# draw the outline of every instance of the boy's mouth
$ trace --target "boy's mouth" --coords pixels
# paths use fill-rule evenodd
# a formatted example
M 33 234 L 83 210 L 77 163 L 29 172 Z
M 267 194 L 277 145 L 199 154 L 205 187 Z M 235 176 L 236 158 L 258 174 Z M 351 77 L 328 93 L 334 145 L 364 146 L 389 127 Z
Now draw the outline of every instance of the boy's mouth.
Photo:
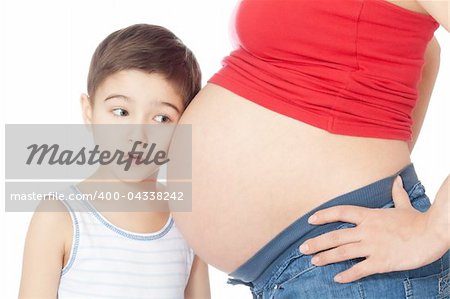
M 128 154 L 129 160 L 130 158 L 133 162 L 134 163 L 142 163 L 142 154 L 134 153 L 129 152 Z

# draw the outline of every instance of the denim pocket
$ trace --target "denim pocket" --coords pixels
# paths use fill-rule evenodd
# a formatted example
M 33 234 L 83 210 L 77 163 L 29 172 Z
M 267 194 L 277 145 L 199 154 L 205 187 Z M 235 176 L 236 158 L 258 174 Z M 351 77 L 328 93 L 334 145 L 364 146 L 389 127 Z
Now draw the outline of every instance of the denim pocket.
M 291 257 L 283 266 L 279 268 L 278 274 L 275 279 L 271 281 L 265 289 L 268 294 L 270 299 L 279 298 L 313 298 L 312 294 L 324 292 L 323 295 L 328 294 L 334 291 L 338 285 L 333 279 L 335 275 L 350 268 L 354 264 L 353 260 L 346 261 L 318 267 L 311 263 L 312 255 L 305 255 L 300 253 Z M 342 223 L 333 230 L 353 227 L 355 224 L 347 223 Z M 350 292 L 355 296 L 355 292 Z M 355 299 L 360 297 L 351 297 Z
M 279 288 L 286 283 L 317 267 L 311 263 L 312 256 L 308 256 L 299 252 L 298 253 L 289 258 L 283 265 L 279 268 L 278 273 L 269 285 L 269 289 L 275 289 Z
M 441 274 L 439 278 L 439 292 L 438 299 L 449 299 L 450 297 L 450 269 L 446 269 Z
M 449 265 L 450 251 L 447 251 L 440 259 L 432 263 L 417 269 L 406 271 L 408 277 L 403 282 L 406 298 L 417 298 L 450 299 L 450 269 Z
M 346 284 L 335 283 L 333 279 L 335 275 L 348 269 L 352 266 L 351 260 L 318 267 L 310 263 L 311 256 L 303 256 L 292 262 L 289 266 L 278 279 L 267 287 L 265 293 L 269 299 L 278 299 L 299 298 L 306 299 L 329 298 L 364 298 L 361 287 L 358 282 Z M 310 265 L 305 267 L 305 260 Z M 302 267 L 296 267 L 299 262 Z
M 442 299 L 446 299 L 450 298 L 450 273 L 448 268 L 440 273 L 418 278 L 406 279 L 404 282 L 405 294 L 405 298 L 410 299 L 428 299 L 426 298 L 435 299 L 433 298 Z
M 277 281 L 276 285 L 282 286 L 294 279 L 295 279 L 317 267 L 313 264 L 311 262 L 313 255 L 306 255 L 299 252 L 298 254 L 290 258 L 288 263 L 285 263 L 285 265 L 280 272 L 280 274 L 276 280 Z M 351 223 L 341 223 L 336 228 L 329 230 L 332 231 L 347 228 L 355 227 L 355 225 Z

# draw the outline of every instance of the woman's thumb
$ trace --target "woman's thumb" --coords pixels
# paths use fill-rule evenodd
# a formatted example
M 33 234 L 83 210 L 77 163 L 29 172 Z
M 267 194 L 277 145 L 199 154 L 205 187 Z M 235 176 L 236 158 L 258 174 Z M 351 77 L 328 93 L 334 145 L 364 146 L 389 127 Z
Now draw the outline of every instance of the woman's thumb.
M 395 180 L 394 181 L 392 191 L 392 197 L 396 208 L 411 208 L 411 205 L 409 197 L 407 193 L 404 189 L 402 180 L 400 176 L 397 176 Z

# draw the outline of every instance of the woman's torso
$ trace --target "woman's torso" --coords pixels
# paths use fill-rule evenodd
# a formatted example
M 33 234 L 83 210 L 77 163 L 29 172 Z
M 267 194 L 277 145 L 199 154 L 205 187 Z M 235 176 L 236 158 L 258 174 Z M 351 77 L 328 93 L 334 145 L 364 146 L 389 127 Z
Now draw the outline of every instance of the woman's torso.
M 311 209 L 332 198 L 363 186 L 394 173 L 410 162 L 408 144 L 404 141 L 384 138 L 356 137 L 334 134 L 281 114 L 269 110 L 215 84 L 208 84 L 190 105 L 181 119 L 181 123 L 192 124 L 193 149 L 192 170 L 192 194 L 193 198 L 192 213 L 174 213 L 174 217 L 182 233 L 199 256 L 209 263 L 226 272 L 232 272 L 284 228 Z M 395 7 L 388 3 L 386 9 L 409 9 L 422 12 L 414 1 L 401 1 L 402 8 Z

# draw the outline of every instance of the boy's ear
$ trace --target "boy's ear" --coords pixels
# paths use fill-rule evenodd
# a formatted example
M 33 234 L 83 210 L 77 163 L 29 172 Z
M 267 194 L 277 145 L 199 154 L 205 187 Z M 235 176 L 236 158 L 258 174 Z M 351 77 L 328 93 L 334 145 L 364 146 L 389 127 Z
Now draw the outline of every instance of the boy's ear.
M 92 112 L 93 106 L 92 108 L 91 100 L 87 94 L 83 93 L 80 97 L 80 102 L 82 110 L 82 114 L 83 118 L 85 124 L 89 125 L 92 124 Z

